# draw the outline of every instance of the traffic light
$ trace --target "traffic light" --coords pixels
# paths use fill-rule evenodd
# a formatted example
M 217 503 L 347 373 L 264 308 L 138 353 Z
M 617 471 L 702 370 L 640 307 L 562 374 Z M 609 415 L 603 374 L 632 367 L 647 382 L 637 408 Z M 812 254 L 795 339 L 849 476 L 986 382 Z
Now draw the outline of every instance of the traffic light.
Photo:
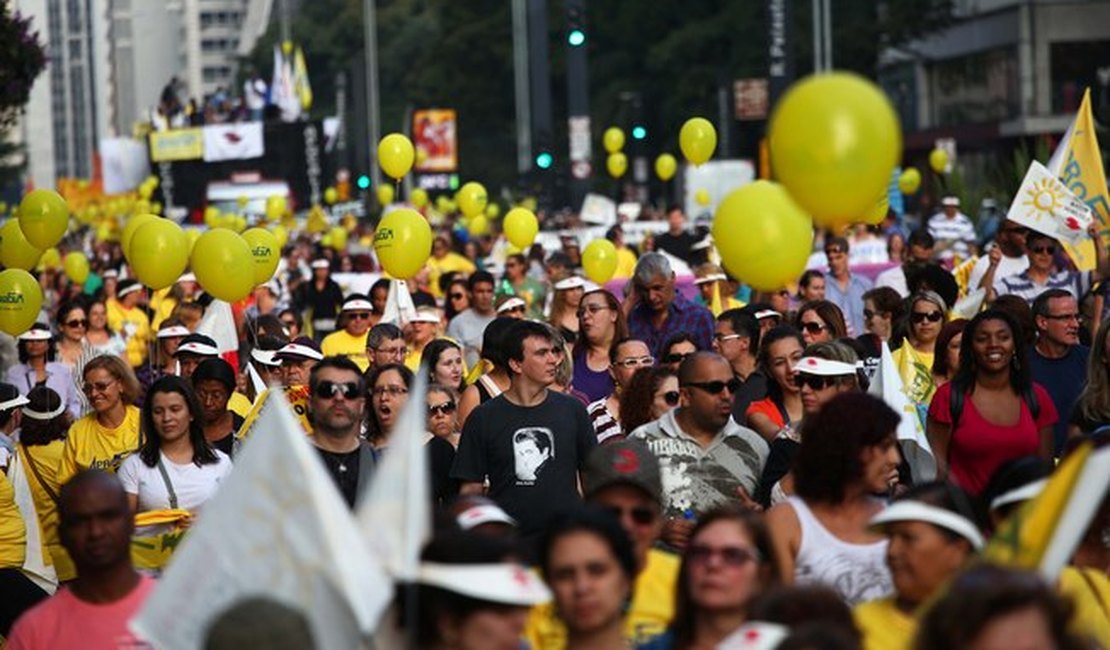
M 637 124 L 632 127 L 631 133 L 634 140 L 644 140 L 647 136 L 647 130 L 643 125 Z
M 586 38 L 584 8 L 579 1 L 572 0 L 567 3 L 567 31 L 566 36 L 567 44 L 571 47 L 579 47 L 585 44 Z
M 361 190 L 367 190 L 370 186 L 370 179 L 368 175 L 363 174 L 358 177 L 357 182 L 357 187 Z
M 567 38 L 568 45 L 575 47 L 581 46 L 585 43 L 586 37 L 585 33 L 582 29 L 574 28 L 568 31 Z
M 537 168 L 545 170 L 551 168 L 554 161 L 553 155 L 549 152 L 545 151 L 540 151 L 535 157 L 535 163 Z

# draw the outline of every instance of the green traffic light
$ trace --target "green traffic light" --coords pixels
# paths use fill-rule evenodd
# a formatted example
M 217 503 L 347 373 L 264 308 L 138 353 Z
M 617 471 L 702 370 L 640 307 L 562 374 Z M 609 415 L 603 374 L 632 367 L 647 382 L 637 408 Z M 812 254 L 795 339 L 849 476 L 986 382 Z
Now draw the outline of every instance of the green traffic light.
M 547 152 L 542 152 L 536 156 L 535 160 L 537 168 L 544 169 L 549 169 L 553 163 L 553 156 Z
M 567 35 L 567 41 L 570 46 L 575 47 L 581 46 L 585 43 L 586 37 L 585 32 L 580 29 L 571 29 Z
M 647 131 L 645 127 L 638 125 L 633 127 L 631 132 L 633 138 L 637 140 L 641 140 L 645 139 L 647 135 Z
M 357 185 L 359 189 L 364 190 L 370 188 L 370 178 L 366 175 L 360 175 L 357 180 Z

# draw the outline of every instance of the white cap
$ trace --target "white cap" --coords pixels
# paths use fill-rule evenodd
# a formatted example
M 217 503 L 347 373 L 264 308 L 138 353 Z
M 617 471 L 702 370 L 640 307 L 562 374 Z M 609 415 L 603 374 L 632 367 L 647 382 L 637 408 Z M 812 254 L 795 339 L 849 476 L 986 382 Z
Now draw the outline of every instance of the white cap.
M 955 196 L 944 196 L 941 201 L 941 205 L 947 207 L 960 207 L 960 199 Z
M 28 404 L 29 400 L 25 396 L 20 394 L 9 400 L 0 403 L 0 412 Z
M 174 356 L 182 354 L 192 354 L 200 356 L 215 357 L 219 357 L 219 352 L 218 348 L 195 341 L 190 341 L 181 344 L 177 349 Z
M 325 269 L 330 268 L 330 263 L 325 259 L 321 258 L 312 261 L 310 265 L 311 269 Z
M 780 624 L 760 621 L 751 621 L 739 627 L 716 646 L 717 650 L 773 650 L 789 635 L 790 629 Z
M 713 245 L 713 241 L 712 237 L 708 236 L 703 239 L 695 244 L 691 245 L 690 250 L 693 251 L 704 250 L 709 248 Z
M 103 279 L 110 278 L 119 278 L 119 273 L 117 269 L 106 269 L 101 275 Z
M 525 308 L 526 304 L 523 299 L 516 297 L 511 297 L 499 306 L 497 308 L 496 312 L 499 314 L 504 313 L 516 308 Z
M 283 360 L 293 357 L 297 357 L 319 361 L 323 359 L 324 355 L 319 351 L 308 346 L 290 342 L 274 353 L 274 359 L 279 358 Z
M 197 279 L 194 273 L 188 272 L 178 278 L 177 283 L 186 282 L 191 282 L 196 283 Z
M 175 325 L 173 326 L 165 327 L 158 330 L 156 338 L 161 339 L 165 338 L 182 337 L 189 335 L 190 331 L 186 327 L 179 325 Z
M 342 304 L 341 312 L 352 312 L 373 311 L 373 306 L 369 301 L 361 297 L 349 299 Z
M 418 323 L 427 323 L 438 324 L 441 320 L 438 314 L 434 309 L 422 308 L 418 308 L 413 317 L 409 322 Z
M 813 375 L 824 376 L 842 376 L 855 374 L 859 366 L 854 364 L 814 357 L 802 357 L 793 368 L 793 372 L 800 372 Z
M 898 522 L 927 522 L 955 533 L 966 539 L 976 551 L 984 546 L 984 540 L 980 531 L 968 518 L 949 510 L 918 501 L 910 500 L 902 500 L 893 503 L 871 519 L 870 524 L 872 528 L 882 529 L 887 524 Z
M 441 588 L 457 594 L 489 602 L 520 606 L 530 606 L 550 601 L 551 593 L 541 579 L 525 567 L 516 563 L 474 564 L 469 565 L 423 562 L 420 566 L 417 583 Z
M 266 366 L 277 367 L 281 367 L 281 361 L 273 359 L 276 352 L 276 350 L 264 350 L 257 348 L 253 348 L 250 353 L 251 358 L 261 364 Z
M 33 327 L 18 336 L 18 340 L 29 341 L 40 341 L 49 340 L 53 337 L 51 333 L 48 329 L 44 329 L 40 327 Z
M 577 288 L 586 288 L 586 280 L 578 276 L 571 276 L 559 281 L 554 284 L 554 289 L 562 291 Z
M 758 320 L 771 317 L 780 318 L 782 317 L 782 314 L 774 310 L 768 309 L 763 309 L 755 312 L 754 317 Z
M 1006 492 L 993 499 L 989 505 L 989 509 L 993 511 L 1005 506 L 1026 501 L 1034 498 L 1039 495 L 1044 489 L 1047 483 L 1047 479 L 1040 479 Z
M 64 402 L 62 402 L 54 410 L 47 412 L 42 412 L 31 409 L 25 406 L 21 409 L 23 416 L 34 420 L 45 421 L 50 420 L 63 414 L 66 410 L 66 406 Z M 24 399 L 24 403 L 28 403 L 28 400 Z
M 719 281 L 725 281 L 728 279 L 726 275 L 719 273 L 715 273 L 694 279 L 694 285 L 699 285 Z
M 456 520 L 459 527 L 464 530 L 469 530 L 483 524 L 492 523 L 501 523 L 516 527 L 518 523 L 500 507 L 491 503 L 483 503 L 468 508 L 457 515 Z

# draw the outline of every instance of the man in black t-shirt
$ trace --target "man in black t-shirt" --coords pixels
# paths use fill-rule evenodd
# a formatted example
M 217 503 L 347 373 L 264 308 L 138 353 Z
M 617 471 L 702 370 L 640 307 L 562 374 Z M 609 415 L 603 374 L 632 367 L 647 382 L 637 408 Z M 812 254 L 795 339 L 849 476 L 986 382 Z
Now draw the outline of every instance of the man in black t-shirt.
M 477 407 L 466 420 L 450 477 L 460 481 L 461 494 L 482 494 L 484 479 L 489 478 L 489 495 L 518 522 L 523 537 L 533 536 L 544 530 L 553 515 L 572 506 L 578 499 L 578 475 L 590 450 L 597 444 L 586 409 L 576 399 L 547 389 L 555 380 L 557 367 L 563 353 L 548 326 L 534 321 L 520 321 L 512 325 L 506 336 L 505 352 L 511 373 L 511 385 L 507 391 Z
M 329 356 L 320 361 L 312 370 L 309 380 L 310 394 L 310 416 L 314 427 L 310 440 L 317 449 L 328 471 L 347 504 L 353 508 L 359 496 L 371 480 L 375 454 L 369 444 L 361 440 L 359 435 L 365 403 L 363 379 L 358 366 L 346 356 Z
M 680 259 L 689 264 L 693 256 L 692 246 L 700 240 L 685 229 L 686 216 L 680 206 L 672 206 L 668 211 L 667 216 L 669 227 L 667 232 L 658 235 L 654 238 L 656 249 L 664 251 Z

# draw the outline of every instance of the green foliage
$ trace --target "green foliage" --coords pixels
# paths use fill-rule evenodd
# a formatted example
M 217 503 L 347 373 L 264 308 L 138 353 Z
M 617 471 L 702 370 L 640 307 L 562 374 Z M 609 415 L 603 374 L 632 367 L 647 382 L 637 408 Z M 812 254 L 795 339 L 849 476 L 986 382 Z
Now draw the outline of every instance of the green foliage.
M 28 100 L 33 82 L 45 67 L 45 52 L 36 32 L 32 32 L 31 18 L 22 18 L 18 13 L 12 14 L 10 3 L 0 3 L 0 129 L 11 126 L 23 111 Z

